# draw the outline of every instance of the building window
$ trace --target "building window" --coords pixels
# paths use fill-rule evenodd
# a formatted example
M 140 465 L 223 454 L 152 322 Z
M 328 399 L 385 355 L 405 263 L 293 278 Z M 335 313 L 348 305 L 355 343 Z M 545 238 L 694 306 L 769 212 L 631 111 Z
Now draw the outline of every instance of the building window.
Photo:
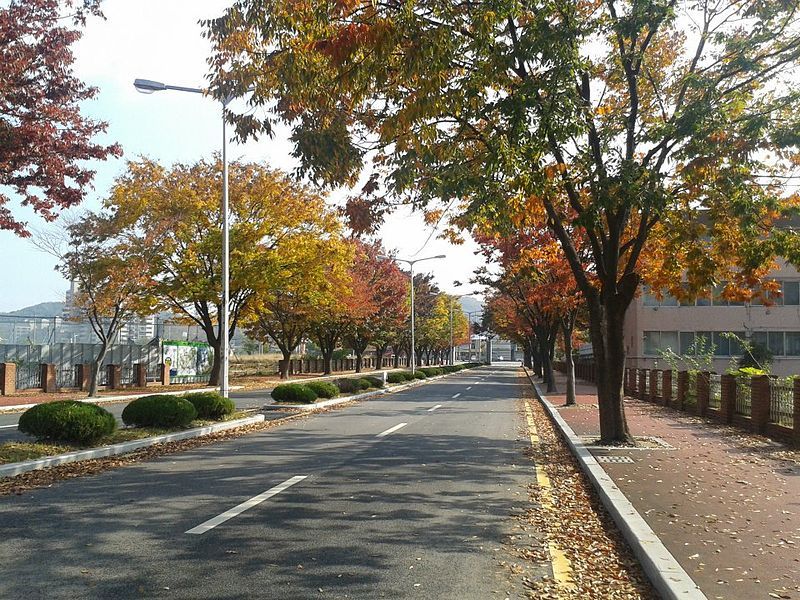
M 800 332 L 786 332 L 785 337 L 786 355 L 791 356 L 800 356 Z
M 670 350 L 674 352 L 678 350 L 678 331 L 643 331 L 644 351 L 645 355 L 657 356 L 662 351 Z
M 789 306 L 796 306 L 800 305 L 800 281 L 783 281 L 783 304 Z
M 694 332 L 680 332 L 680 355 L 687 355 L 694 349 L 693 347 L 695 340 L 695 336 Z
M 784 355 L 784 337 L 783 332 L 768 332 L 768 347 L 771 353 L 775 356 L 780 356 Z

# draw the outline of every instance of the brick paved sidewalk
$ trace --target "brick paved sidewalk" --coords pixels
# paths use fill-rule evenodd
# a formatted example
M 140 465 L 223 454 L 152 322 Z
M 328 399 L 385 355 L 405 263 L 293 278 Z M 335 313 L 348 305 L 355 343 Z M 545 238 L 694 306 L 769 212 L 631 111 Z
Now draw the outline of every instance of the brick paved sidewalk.
M 768 439 L 659 406 L 628 398 L 625 407 L 629 426 L 635 437 L 652 436 L 665 441 L 669 448 L 590 448 L 605 469 L 673 555 L 709 598 L 752 600 L 763 598 L 787 598 L 800 600 L 800 453 Z M 578 382 L 578 407 L 564 407 L 564 393 L 546 395 L 576 433 L 589 445 L 599 436 L 596 390 L 592 384 Z M 564 377 L 558 373 L 558 390 L 564 392 Z

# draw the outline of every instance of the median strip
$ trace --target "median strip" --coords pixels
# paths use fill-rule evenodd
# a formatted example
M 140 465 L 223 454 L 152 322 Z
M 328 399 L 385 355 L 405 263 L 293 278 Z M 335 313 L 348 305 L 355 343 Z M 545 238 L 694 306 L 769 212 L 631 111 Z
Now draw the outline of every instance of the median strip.
M 187 534 L 200 535 L 233 518 L 245 511 L 258 505 L 259 504 L 307 478 L 306 474 L 301 476 L 295 476 L 272 488 L 224 512 L 185 532 Z
M 391 434 L 392 433 L 406 426 L 408 424 L 406 423 L 401 423 L 388 429 L 376 435 L 376 437 L 381 438 Z

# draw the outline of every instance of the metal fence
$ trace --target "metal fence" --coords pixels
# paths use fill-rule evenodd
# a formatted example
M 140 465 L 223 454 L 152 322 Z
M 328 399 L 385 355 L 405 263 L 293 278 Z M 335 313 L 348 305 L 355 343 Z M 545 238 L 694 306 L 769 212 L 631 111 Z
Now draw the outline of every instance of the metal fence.
M 712 409 L 721 410 L 721 374 L 711 373 L 709 381 L 709 400 L 708 407 Z
M 120 384 L 124 386 L 132 386 L 135 382 L 135 370 L 133 365 L 122 365 L 120 375 Z
M 739 415 L 751 417 L 751 382 L 750 377 L 737 377 L 736 380 L 735 407 L 734 412 Z
M 789 379 L 770 379 L 770 422 L 787 427 L 793 427 L 794 405 L 794 388 L 793 381 L 790 377 Z
M 21 364 L 17 364 L 16 373 L 16 389 L 21 390 L 38 388 L 42 388 L 41 377 L 41 366 L 37 363 L 25 363 Z
M 199 375 L 179 375 L 173 376 L 169 379 L 171 384 L 186 384 L 203 383 L 207 383 L 209 379 L 210 375 L 208 374 L 201 374 Z
M 40 364 L 45 363 L 68 366 L 93 363 L 101 347 L 97 344 L 65 343 L 58 344 L 23 345 L 15 344 L 0 344 L 0 362 L 13 362 L 18 364 Z M 158 344 L 143 345 L 127 344 L 111 345 L 103 361 L 103 365 L 113 364 L 128 365 L 139 363 L 150 365 L 156 365 L 161 362 L 161 349 Z
M 76 371 L 74 367 L 69 365 L 58 365 L 55 370 L 56 382 L 56 386 L 58 389 L 73 388 L 77 387 L 77 382 Z
M 684 404 L 690 406 L 695 406 L 697 403 L 697 371 L 690 371 L 687 375 L 687 386 L 686 395 L 684 400 Z

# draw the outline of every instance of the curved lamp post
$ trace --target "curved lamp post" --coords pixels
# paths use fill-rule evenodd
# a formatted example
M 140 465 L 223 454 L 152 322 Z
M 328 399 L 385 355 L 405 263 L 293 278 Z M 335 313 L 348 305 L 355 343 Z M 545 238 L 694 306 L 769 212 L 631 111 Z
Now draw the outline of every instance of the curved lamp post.
M 225 397 L 229 397 L 229 298 L 230 294 L 229 283 L 229 208 L 226 122 L 224 113 L 226 108 L 233 98 L 228 96 L 221 102 L 223 111 L 222 126 L 222 154 L 223 172 L 221 209 L 222 215 L 222 287 L 223 295 L 220 318 L 222 325 L 220 336 L 220 392 Z M 207 90 L 198 88 L 170 85 L 148 79 L 136 79 L 133 86 L 140 92 L 146 94 L 167 90 L 200 94 L 206 94 Z
M 411 366 L 412 375 L 415 371 L 415 328 L 414 289 L 414 264 L 427 260 L 440 259 L 446 258 L 445 254 L 417 259 L 405 259 L 384 255 L 377 255 L 377 258 L 382 259 L 391 260 L 397 262 L 403 262 L 409 265 L 410 269 L 411 287 Z

